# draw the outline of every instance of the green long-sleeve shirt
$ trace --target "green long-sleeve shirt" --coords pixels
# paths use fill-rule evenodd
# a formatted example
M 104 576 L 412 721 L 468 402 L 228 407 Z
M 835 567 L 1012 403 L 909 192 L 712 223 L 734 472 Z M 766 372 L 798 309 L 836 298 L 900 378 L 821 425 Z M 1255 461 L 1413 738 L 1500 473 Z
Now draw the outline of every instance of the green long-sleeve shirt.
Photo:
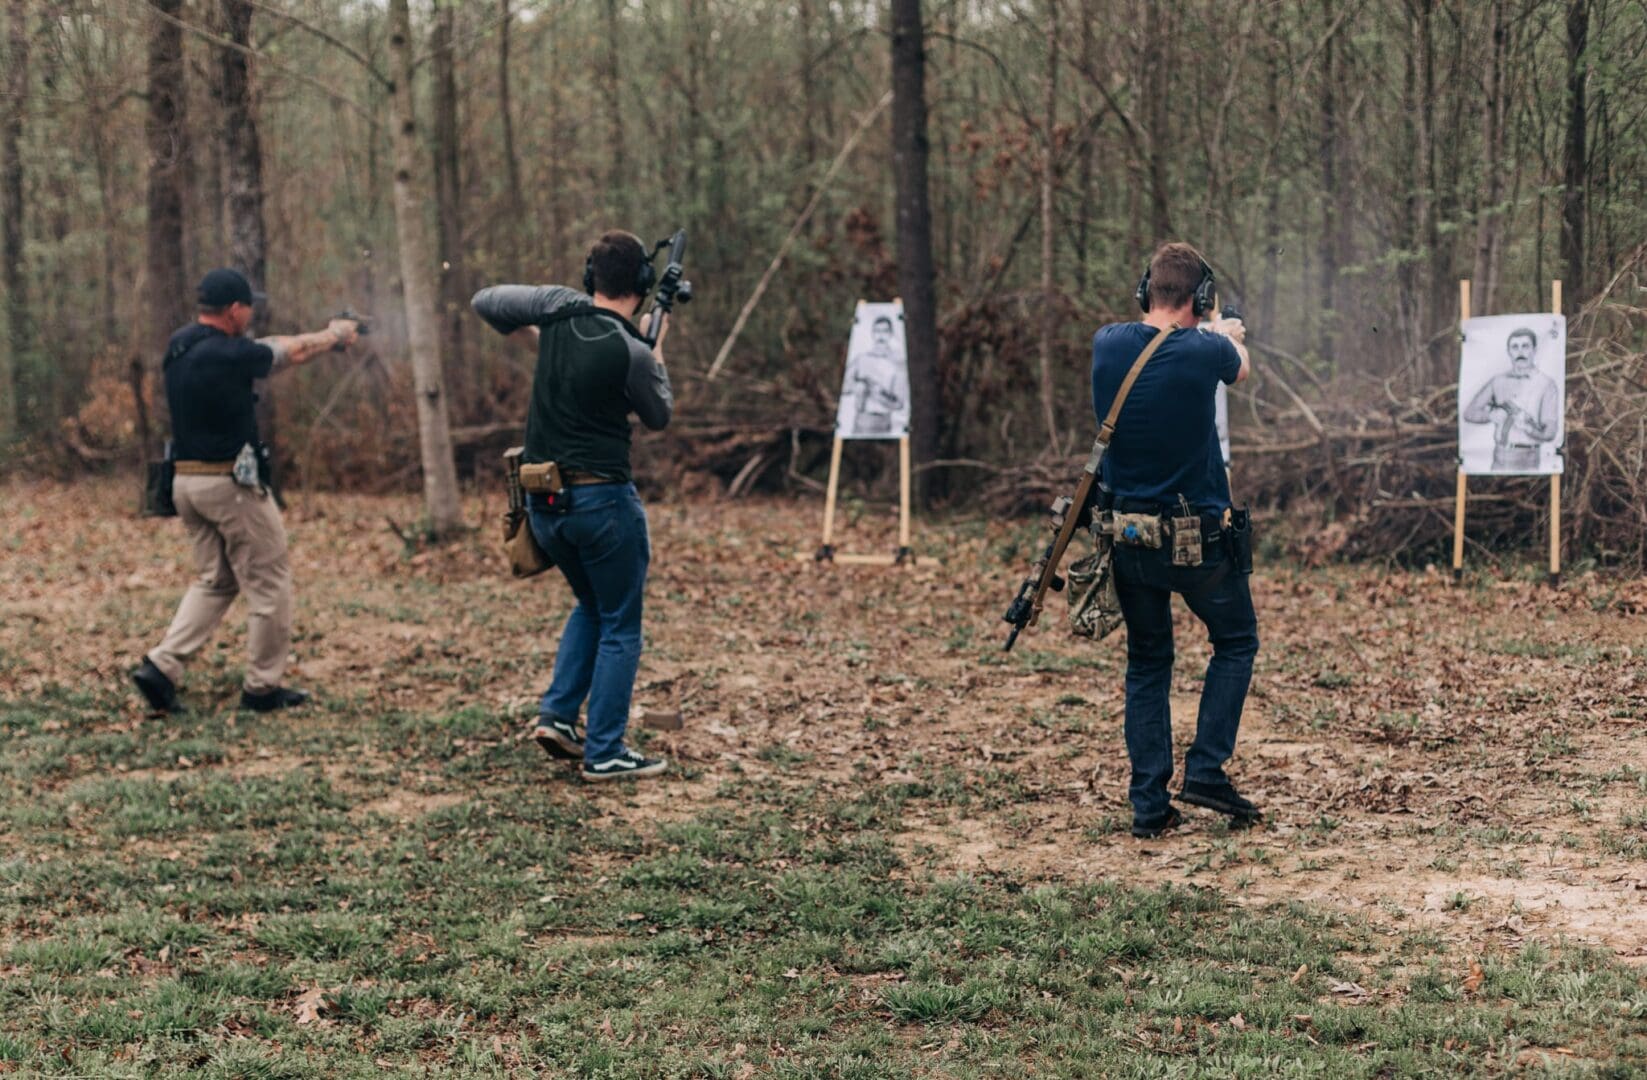
M 500 285 L 480 290 L 471 301 L 475 312 L 504 335 L 534 324 L 542 327 L 526 431 L 524 461 L 532 462 L 556 461 L 561 467 L 625 482 L 630 481 L 631 411 L 651 430 L 663 430 L 671 418 L 673 399 L 667 372 L 629 324 L 614 314 L 595 311 L 556 319 L 569 306 L 590 303 L 586 294 L 563 286 Z

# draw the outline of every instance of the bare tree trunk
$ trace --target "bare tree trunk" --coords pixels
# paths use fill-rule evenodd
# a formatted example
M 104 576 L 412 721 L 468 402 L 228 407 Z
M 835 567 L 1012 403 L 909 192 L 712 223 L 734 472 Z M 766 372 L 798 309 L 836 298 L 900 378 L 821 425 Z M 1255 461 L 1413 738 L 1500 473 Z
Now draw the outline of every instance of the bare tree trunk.
M 514 224 L 526 219 L 526 210 L 513 122 L 511 100 L 510 56 L 512 21 L 509 0 L 500 0 L 501 9 L 499 34 L 498 73 L 499 106 L 502 126 L 503 151 L 507 182 L 508 212 L 506 216 L 505 245 L 508 266 L 504 275 L 512 279 L 520 275 L 519 231 Z
M 423 172 L 425 157 L 419 142 L 413 106 L 413 42 L 408 0 L 390 0 L 388 10 L 393 85 L 390 96 L 390 122 L 394 151 L 394 204 L 406 314 L 406 325 L 414 377 L 429 535 L 436 539 L 449 537 L 463 527 L 442 367 L 441 344 L 436 311 L 435 256 L 423 215 L 428 202 L 428 187 Z
M 186 98 L 184 46 L 181 28 L 174 20 L 182 9 L 182 0 L 153 0 L 154 11 L 148 51 L 148 109 L 146 132 L 148 151 L 147 295 L 149 322 L 144 344 L 156 363 L 169 337 L 188 317 L 190 308 L 184 261 L 183 172 L 186 156 L 185 102 Z
M 1480 310 L 1490 313 L 1495 310 L 1494 302 L 1498 273 L 1502 220 L 1499 205 L 1504 198 L 1503 155 L 1506 112 L 1505 73 L 1508 51 L 1508 30 L 1505 0 L 1492 0 L 1489 17 L 1489 37 L 1486 55 L 1482 117 L 1480 204 L 1478 208 L 1476 245 L 1473 274 L 1473 291 L 1480 299 Z
M 1075 282 L 1079 293 L 1085 297 L 1088 279 L 1089 245 L 1094 196 L 1094 168 L 1098 139 L 1089 137 L 1084 143 L 1080 152 L 1079 196 L 1077 205 Z M 1082 2 L 1080 6 L 1080 69 L 1089 79 L 1094 70 L 1093 4 Z M 1086 123 L 1091 107 L 1085 80 L 1079 83 L 1079 123 Z
M 1587 117 L 1586 94 L 1589 65 L 1588 55 L 1589 0 L 1569 0 L 1567 14 L 1567 123 L 1564 153 L 1564 181 L 1561 209 L 1561 257 L 1564 264 L 1564 305 L 1570 313 L 1581 307 L 1586 285 L 1584 270 L 1587 172 Z
M 1056 454 L 1059 448 L 1059 435 L 1056 417 L 1056 385 L 1053 368 L 1056 323 L 1055 232 L 1056 228 L 1055 193 L 1058 45 L 1059 35 L 1057 0 L 1048 0 L 1045 13 L 1048 56 L 1044 100 L 1043 155 L 1040 190 L 1041 238 L 1041 284 L 1043 308 L 1040 331 L 1040 392 L 1043 415 L 1050 449 Z
M 0 350 L 0 444 L 10 440 L 17 432 L 20 411 L 18 405 L 19 376 L 18 361 L 30 351 L 30 317 L 24 269 L 24 170 L 22 144 L 28 89 L 29 44 L 27 18 L 27 0 L 10 0 L 8 7 L 8 61 L 5 84 L 6 98 L 9 104 L 0 123 L 0 194 L 4 256 L 3 276 L 9 339 Z
M 601 110 L 605 115 L 608 127 L 607 213 L 614 215 L 614 221 L 607 223 L 609 227 L 624 216 L 628 201 L 626 194 L 630 181 L 626 159 L 623 123 L 624 100 L 620 62 L 620 21 L 617 0 L 605 0 L 607 61 L 603 73 L 605 84 Z
M 1322 200 L 1320 294 L 1318 313 L 1321 320 L 1318 349 L 1323 358 L 1332 358 L 1341 317 L 1337 310 L 1336 287 L 1339 270 L 1335 248 L 1342 195 L 1337 157 L 1338 129 L 1341 122 L 1337 97 L 1336 35 L 1329 32 L 1325 39 L 1321 55 L 1321 126 L 1318 148 L 1321 163 Z M 1325 24 L 1331 28 L 1335 19 L 1334 0 L 1326 0 L 1323 10 Z
M 1268 340 L 1276 340 L 1275 320 L 1280 256 L 1280 185 L 1272 180 L 1267 186 L 1263 231 L 1264 254 L 1262 284 L 1257 298 L 1258 332 Z M 1264 119 L 1266 140 L 1273 146 L 1279 138 L 1280 121 L 1279 74 L 1283 59 L 1276 22 L 1268 21 L 1273 52 L 1265 66 L 1265 104 Z
M 248 54 L 232 47 L 219 49 L 218 94 L 224 156 L 224 206 L 227 216 L 229 264 L 245 274 L 256 290 L 267 288 L 267 237 L 265 224 L 261 150 Z M 228 40 L 248 49 L 251 45 L 252 5 L 245 0 L 221 0 L 223 31 Z M 253 384 L 257 397 L 255 412 L 260 437 L 272 446 L 277 442 L 278 420 L 275 398 L 266 379 Z M 253 333 L 266 333 L 273 317 L 267 300 L 255 307 Z
M 455 12 L 457 0 L 434 0 L 431 40 L 434 113 L 434 168 L 438 230 L 438 257 L 443 366 L 452 366 L 454 375 L 446 378 L 448 388 L 456 387 L 449 406 L 462 416 L 471 412 L 479 396 L 474 370 L 465 363 L 464 329 L 468 314 L 463 263 L 462 183 L 455 55 Z
M 815 0 L 799 0 L 798 11 L 800 46 L 800 69 L 797 74 L 801 84 L 803 108 L 802 122 L 803 162 L 809 169 L 816 163 L 818 155 L 817 138 L 818 103 L 820 88 L 818 78 L 812 69 L 814 44 Z
M 940 441 L 941 407 L 928 167 L 929 147 L 924 79 L 924 35 L 920 0 L 892 0 L 893 165 L 897 191 L 898 275 L 904 310 L 912 405 L 912 452 L 916 465 L 936 460 Z M 924 504 L 940 486 L 925 472 L 917 474 L 917 495 Z
M 1149 129 L 1147 162 L 1150 202 L 1150 227 L 1152 235 L 1145 245 L 1151 250 L 1157 245 L 1171 239 L 1171 223 L 1166 182 L 1169 141 L 1169 101 L 1174 83 L 1168 79 L 1170 41 L 1167 34 L 1167 22 L 1150 10 L 1145 17 L 1144 84 L 1148 89 L 1147 113 Z
M 545 271 L 550 271 L 566 256 L 566 232 L 568 217 L 562 155 L 550 154 L 546 165 L 547 177 L 548 224 L 544 238 L 548 245 L 546 253 L 541 253 L 537 264 Z M 551 20 L 544 32 L 544 47 L 549 57 L 545 75 L 547 115 L 544 119 L 550 146 L 562 146 L 563 102 L 561 91 L 563 68 L 557 48 L 556 20 Z M 552 279 L 556 276 L 551 272 L 547 275 Z

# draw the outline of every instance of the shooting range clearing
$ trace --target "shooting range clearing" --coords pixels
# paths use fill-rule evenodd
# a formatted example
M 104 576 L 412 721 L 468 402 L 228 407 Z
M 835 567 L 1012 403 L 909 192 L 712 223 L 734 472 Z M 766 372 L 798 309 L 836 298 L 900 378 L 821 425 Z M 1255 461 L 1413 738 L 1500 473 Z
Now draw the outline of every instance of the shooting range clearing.
M 1534 582 L 1538 566 L 1509 581 L 1345 566 L 1303 571 L 1262 556 L 1254 584 L 1263 645 L 1233 777 L 1271 813 L 1267 828 L 1233 833 L 1202 811 L 1179 833 L 1144 843 L 1129 838 L 1121 731 L 1123 635 L 1095 647 L 1062 631 L 1063 600 L 1006 656 L 1000 615 L 1042 535 L 1033 523 L 927 522 L 916 539 L 920 564 L 903 570 L 795 564 L 816 542 L 817 506 L 785 502 L 660 503 L 649 508 L 655 554 L 637 712 L 682 710 L 684 729 L 635 733 L 676 765 L 664 781 L 631 787 L 583 786 L 523 738 L 569 597 L 559 580 L 507 581 L 488 529 L 451 547 L 409 553 L 383 522 L 415 518 L 413 500 L 303 494 L 288 515 L 299 595 L 296 683 L 318 689 L 318 706 L 287 717 L 236 715 L 243 608 L 190 671 L 187 717 L 146 719 L 125 687 L 125 670 L 164 627 L 187 575 L 178 525 L 84 511 L 129 503 L 127 486 L 11 484 L 0 568 L 0 829 L 10 836 L 0 863 L 0 1061 L 109 1075 L 327 1060 L 338 1069 L 525 1068 L 647 1076 L 665 1046 L 724 1076 L 811 1068 L 865 1076 L 984 1075 L 1003 1062 L 1121 1067 L 1137 1049 L 1207 1056 L 1214 1073 L 1283 1053 L 1337 1075 L 1629 1064 L 1647 1053 L 1647 677 L 1644 585 L 1573 574 L 1559 593 Z M 1182 751 L 1207 651 L 1196 625 L 1181 617 L 1174 714 Z M 860 551 L 892 546 L 892 517 L 871 511 L 841 530 Z M 468 504 L 468 520 L 493 522 L 496 500 Z

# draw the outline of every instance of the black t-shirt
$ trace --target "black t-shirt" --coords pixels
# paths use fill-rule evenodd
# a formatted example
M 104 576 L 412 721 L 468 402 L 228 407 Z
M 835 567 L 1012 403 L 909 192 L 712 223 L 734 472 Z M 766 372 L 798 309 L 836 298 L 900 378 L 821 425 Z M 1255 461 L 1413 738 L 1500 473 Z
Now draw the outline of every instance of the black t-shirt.
M 274 359 L 273 350 L 250 339 L 230 336 L 215 328 L 196 323 L 180 329 L 171 337 L 163 365 L 166 393 L 171 415 L 175 457 L 180 460 L 233 461 L 243 445 L 258 443 L 252 380 L 269 377 Z
M 1240 356 L 1229 338 L 1200 328 L 1173 332 L 1144 367 L 1123 405 L 1102 469 L 1104 482 L 1116 497 L 1166 506 L 1175 503 L 1180 493 L 1196 510 L 1217 513 L 1230 507 L 1229 487 L 1215 424 L 1215 391 L 1218 381 L 1233 385 L 1240 372 Z M 1131 366 L 1158 331 L 1143 323 L 1112 324 L 1099 330 L 1093 342 L 1092 396 L 1095 415 L 1101 423 Z

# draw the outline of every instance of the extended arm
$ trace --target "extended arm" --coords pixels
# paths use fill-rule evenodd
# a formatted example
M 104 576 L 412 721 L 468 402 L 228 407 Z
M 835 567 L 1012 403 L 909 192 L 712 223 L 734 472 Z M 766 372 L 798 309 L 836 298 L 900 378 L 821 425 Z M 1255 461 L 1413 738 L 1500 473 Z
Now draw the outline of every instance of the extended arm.
M 1240 366 L 1234 382 L 1238 383 L 1248 378 L 1251 372 L 1250 355 L 1244 343 L 1245 333 L 1244 321 L 1234 317 L 1214 320 L 1211 325 L 1212 330 L 1228 338 L 1233 345 L 1240 359 Z
M 256 339 L 259 344 L 266 346 L 274 353 L 273 371 L 284 367 L 301 365 L 314 357 L 339 345 L 351 344 L 357 339 L 359 326 L 356 322 L 346 319 L 333 319 L 325 330 L 296 335 L 278 335 Z
M 583 294 L 563 286 L 500 285 L 482 289 L 472 299 L 471 306 L 478 315 L 501 334 L 510 335 L 523 328 L 538 324 L 566 304 L 589 299 Z

